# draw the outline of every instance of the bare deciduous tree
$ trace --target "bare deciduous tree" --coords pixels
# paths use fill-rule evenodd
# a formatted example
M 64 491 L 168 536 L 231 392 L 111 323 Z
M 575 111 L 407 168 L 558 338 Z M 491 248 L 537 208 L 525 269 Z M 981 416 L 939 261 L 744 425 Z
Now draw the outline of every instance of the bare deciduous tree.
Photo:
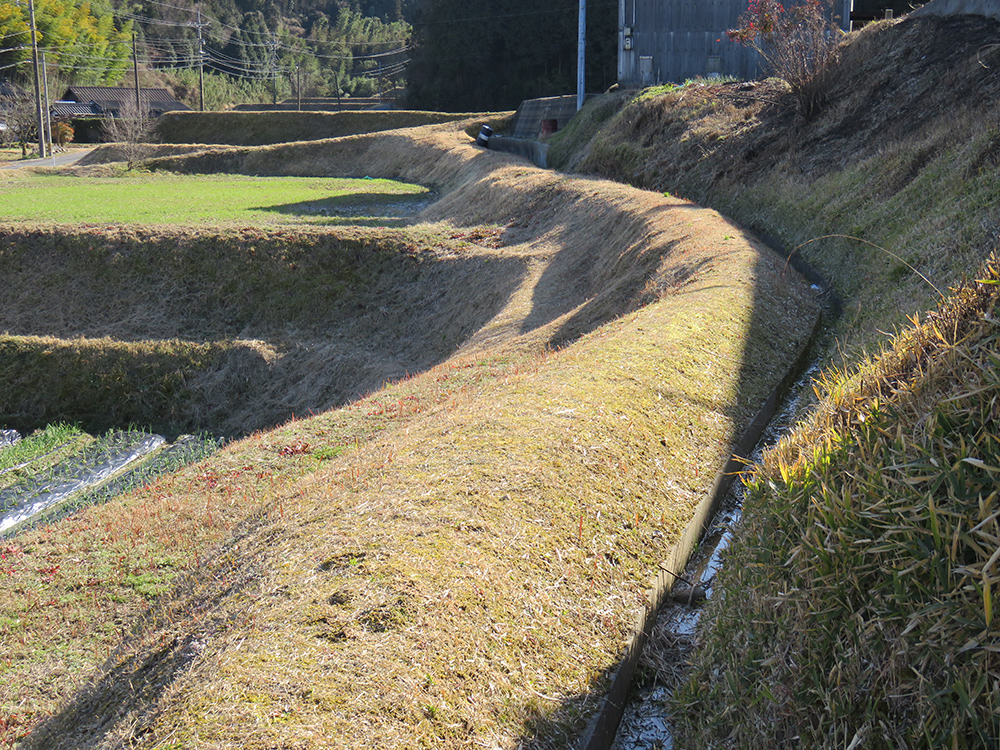
M 6 129 L 0 131 L 0 138 L 5 145 L 19 144 L 21 148 L 22 157 L 27 157 L 29 144 L 37 141 L 37 116 L 32 98 L 27 95 L 0 96 L 0 105 L 6 125 Z
M 799 113 L 807 119 L 815 115 L 823 105 L 827 92 L 828 77 L 839 56 L 839 49 L 842 33 L 835 21 L 828 0 L 804 0 L 786 9 L 778 0 L 750 0 L 749 9 L 740 17 L 740 26 L 727 32 L 728 38 L 758 50 L 772 74 L 785 80 L 794 92 Z
M 135 101 L 130 99 L 122 107 L 117 117 L 110 118 L 105 124 L 105 137 L 106 141 L 118 144 L 129 169 L 132 169 L 151 152 L 150 143 L 152 139 L 153 119 L 150 115 L 147 107 L 138 108 Z

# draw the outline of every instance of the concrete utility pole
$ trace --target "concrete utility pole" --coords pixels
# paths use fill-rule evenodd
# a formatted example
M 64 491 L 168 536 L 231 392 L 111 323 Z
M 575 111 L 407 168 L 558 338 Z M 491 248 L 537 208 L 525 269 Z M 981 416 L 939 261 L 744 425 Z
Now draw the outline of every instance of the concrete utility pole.
M 578 44 L 578 63 L 577 86 L 577 108 L 578 112 L 582 108 L 585 97 L 585 52 L 586 30 L 586 0 L 579 0 Z
M 43 108 L 44 118 L 43 116 L 45 135 L 45 140 L 47 144 L 48 156 L 54 156 L 52 144 L 51 129 L 51 115 L 47 82 L 47 68 L 44 50 L 40 54 L 43 96 Z
M 277 108 L 277 89 L 276 91 L 277 81 L 278 44 L 275 33 L 272 30 L 272 55 L 271 59 L 272 75 L 272 88 L 273 104 L 275 111 Z
M 132 33 L 132 45 L 135 87 L 136 117 L 138 122 L 142 115 L 138 67 L 137 60 L 137 55 L 136 36 L 134 30 Z
M 36 127 L 38 132 L 39 148 L 39 158 L 46 157 L 41 98 L 41 91 L 39 77 L 39 68 L 35 16 L 33 0 L 28 0 L 32 54 L 35 100 Z

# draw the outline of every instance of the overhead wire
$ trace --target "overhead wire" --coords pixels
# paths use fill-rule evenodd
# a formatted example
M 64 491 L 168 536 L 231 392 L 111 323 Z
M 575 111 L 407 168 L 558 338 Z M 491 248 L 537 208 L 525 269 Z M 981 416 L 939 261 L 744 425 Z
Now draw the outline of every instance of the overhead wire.
M 274 33 L 239 28 L 221 22 L 202 12 L 201 23 L 152 18 L 146 15 L 119 10 L 111 12 L 118 20 L 172 28 L 194 28 L 214 26 L 229 30 L 242 36 L 237 43 L 244 47 L 270 50 L 275 57 L 279 52 L 325 60 L 344 61 L 357 63 L 388 58 L 406 53 L 411 48 L 404 39 L 356 41 L 345 39 L 323 40 L 300 37 L 286 37 L 280 40 Z M 202 53 L 194 52 L 187 46 L 196 40 L 172 37 L 160 37 L 144 34 L 141 41 L 146 54 L 136 61 L 148 67 L 163 69 L 187 69 L 203 64 L 214 70 L 241 77 L 260 79 L 267 76 L 291 72 L 298 68 L 274 61 L 244 60 L 205 45 Z M 123 63 L 126 58 L 87 53 L 82 50 L 107 49 L 107 44 L 75 45 L 73 50 L 50 45 L 40 48 L 55 58 L 54 62 L 79 70 L 105 71 L 107 67 L 86 66 L 80 63 L 91 62 Z M 308 48 L 313 45 L 333 45 L 344 48 L 364 47 L 370 49 L 388 45 L 406 45 L 379 52 L 357 55 L 348 51 L 338 54 L 327 54 Z M 409 63 L 409 59 L 382 66 L 382 76 L 397 75 Z M 144 0 L 148 4 L 196 14 L 195 10 L 157 0 Z M 271 37 L 271 41 L 252 41 L 246 36 Z M 0 38 L 18 37 L 26 32 L 11 32 Z M 0 50 L 6 52 L 24 50 L 25 45 Z M 6 65 L 3 69 L 17 67 L 26 61 Z M 126 41 L 119 39 L 116 43 L 131 47 Z M 377 72 L 372 69 L 363 72 L 370 75 Z
M 548 8 L 521 12 L 492 14 L 477 16 L 471 16 L 463 18 L 452 18 L 437 20 L 415 20 L 409 24 L 414 27 L 445 24 L 450 23 L 461 23 L 473 21 L 493 21 L 502 19 L 546 14 L 563 13 L 577 8 L 576 3 L 567 3 L 566 7 L 558 8 Z M 594 2 L 589 5 L 591 9 L 604 7 L 619 6 L 618 0 L 607 0 L 603 2 Z

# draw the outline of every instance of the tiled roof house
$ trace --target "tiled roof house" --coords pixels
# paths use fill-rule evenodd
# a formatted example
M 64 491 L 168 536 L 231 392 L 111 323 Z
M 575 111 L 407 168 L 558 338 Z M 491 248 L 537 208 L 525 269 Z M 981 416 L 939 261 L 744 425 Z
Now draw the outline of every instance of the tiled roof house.
M 135 101 L 135 89 L 122 87 L 80 86 L 71 86 L 57 104 L 67 110 L 66 115 L 74 117 L 81 117 L 88 113 L 95 116 L 110 115 L 117 118 L 127 105 Z M 140 100 L 150 116 L 155 117 L 170 111 L 190 111 L 189 107 L 173 98 L 165 88 L 139 88 Z

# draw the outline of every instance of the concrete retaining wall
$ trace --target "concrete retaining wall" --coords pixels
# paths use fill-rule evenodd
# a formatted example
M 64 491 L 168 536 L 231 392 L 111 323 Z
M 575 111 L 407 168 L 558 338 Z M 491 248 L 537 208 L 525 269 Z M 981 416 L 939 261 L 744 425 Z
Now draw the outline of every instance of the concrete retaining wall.
M 499 136 L 494 135 L 490 139 L 488 149 L 514 154 L 527 159 L 540 168 L 547 168 L 547 153 L 549 146 L 534 140 Z

